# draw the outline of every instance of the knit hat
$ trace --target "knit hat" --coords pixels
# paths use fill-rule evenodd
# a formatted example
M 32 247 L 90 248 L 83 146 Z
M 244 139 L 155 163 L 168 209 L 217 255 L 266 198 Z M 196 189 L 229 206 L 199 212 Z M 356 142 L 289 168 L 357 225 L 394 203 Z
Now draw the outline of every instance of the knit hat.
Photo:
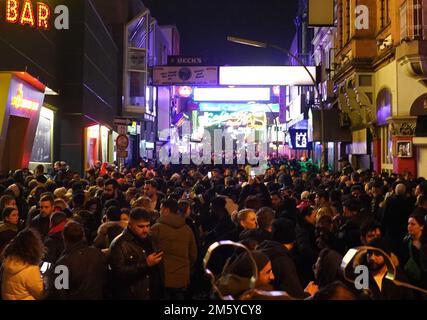
M 375 238 L 369 242 L 367 246 L 368 246 L 381 249 L 383 251 L 389 255 L 390 257 L 392 252 L 392 251 L 390 246 L 386 239 L 382 238 Z
M 247 252 L 242 252 L 231 265 L 229 271 L 234 274 L 241 277 L 249 278 L 253 277 L 252 264 L 251 260 Z M 252 256 L 254 259 L 257 267 L 259 273 L 268 263 L 270 261 L 268 256 L 260 251 L 251 251 Z
M 281 218 L 274 221 L 272 230 L 273 236 L 273 240 L 274 240 L 282 244 L 289 244 L 295 242 L 296 238 L 295 227 L 294 223 L 290 220 L 285 218 Z

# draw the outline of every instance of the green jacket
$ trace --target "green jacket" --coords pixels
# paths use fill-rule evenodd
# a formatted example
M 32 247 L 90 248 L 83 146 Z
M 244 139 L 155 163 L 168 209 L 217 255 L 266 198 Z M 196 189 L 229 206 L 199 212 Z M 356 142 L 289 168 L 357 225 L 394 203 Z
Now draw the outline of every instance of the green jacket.
M 190 270 L 197 258 L 197 247 L 193 233 L 190 228 L 185 222 L 184 218 L 175 214 L 170 214 L 167 216 L 161 216 L 151 228 L 151 235 L 157 242 L 163 253 L 164 270 L 165 274 L 164 281 L 166 288 L 187 288 L 190 282 Z

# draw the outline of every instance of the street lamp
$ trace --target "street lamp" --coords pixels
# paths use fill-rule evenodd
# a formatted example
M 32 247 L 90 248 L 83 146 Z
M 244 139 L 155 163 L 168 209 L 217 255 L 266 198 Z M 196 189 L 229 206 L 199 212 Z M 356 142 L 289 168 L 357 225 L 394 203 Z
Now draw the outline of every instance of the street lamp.
M 242 38 L 231 36 L 227 36 L 228 41 L 244 45 L 260 48 L 270 48 L 275 49 L 291 57 L 297 61 L 299 65 L 303 67 L 310 77 L 318 97 L 319 97 L 319 103 L 321 118 L 321 142 L 322 146 L 321 163 L 321 169 L 327 169 L 326 148 L 326 144 L 324 134 L 324 110 L 322 100 L 317 83 L 315 79 L 303 61 L 297 56 L 296 56 L 286 49 L 272 44 Z

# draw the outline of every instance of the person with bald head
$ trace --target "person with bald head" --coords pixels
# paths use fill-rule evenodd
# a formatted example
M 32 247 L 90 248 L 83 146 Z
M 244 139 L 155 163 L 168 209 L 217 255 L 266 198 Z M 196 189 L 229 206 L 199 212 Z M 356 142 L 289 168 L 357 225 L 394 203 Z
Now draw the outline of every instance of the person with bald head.
M 385 237 L 389 242 L 392 248 L 392 251 L 399 251 L 402 241 L 406 234 L 407 223 L 409 215 L 413 212 L 414 208 L 413 204 L 407 195 L 407 188 L 405 184 L 400 183 L 395 186 L 395 191 L 393 195 L 387 199 L 384 208 L 382 223 Z

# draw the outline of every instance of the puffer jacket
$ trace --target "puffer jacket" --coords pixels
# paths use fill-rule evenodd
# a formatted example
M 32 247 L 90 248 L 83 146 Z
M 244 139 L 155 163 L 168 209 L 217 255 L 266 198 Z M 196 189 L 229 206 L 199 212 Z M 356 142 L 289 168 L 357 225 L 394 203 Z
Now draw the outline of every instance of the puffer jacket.
M 190 279 L 190 270 L 197 258 L 197 248 L 193 232 L 192 232 L 190 227 L 186 224 L 184 219 L 178 215 L 174 214 L 168 214 L 170 215 L 160 217 L 157 223 L 152 226 L 151 231 L 152 237 L 156 240 L 164 254 L 165 288 L 185 288 L 189 285 Z
M 35 265 L 30 265 L 16 257 L 7 257 L 3 263 L 3 271 L 1 291 L 3 300 L 42 300 L 45 296 L 45 291 L 42 277 L 40 271 L 39 266 Z

